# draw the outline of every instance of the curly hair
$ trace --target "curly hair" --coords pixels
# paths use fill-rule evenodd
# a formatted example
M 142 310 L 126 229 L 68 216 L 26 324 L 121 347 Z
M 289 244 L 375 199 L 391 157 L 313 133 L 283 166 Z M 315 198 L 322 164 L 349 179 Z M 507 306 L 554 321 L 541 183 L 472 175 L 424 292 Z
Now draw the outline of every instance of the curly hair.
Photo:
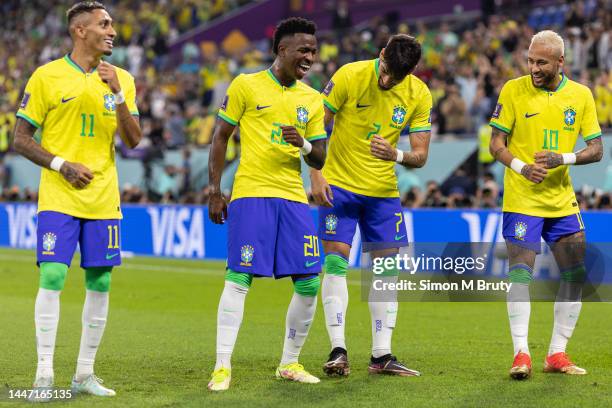
M 309 20 L 299 17 L 292 17 L 281 21 L 279 23 L 276 27 L 273 40 L 273 50 L 274 54 L 278 54 L 278 47 L 281 40 L 286 36 L 290 36 L 298 33 L 302 33 L 314 35 L 316 31 L 317 27 L 315 23 Z
M 384 60 L 388 68 L 390 74 L 397 79 L 402 79 L 413 71 L 420 59 L 421 55 L 421 47 L 417 40 L 413 37 L 405 34 L 396 34 L 390 38 L 385 48 L 384 55 Z

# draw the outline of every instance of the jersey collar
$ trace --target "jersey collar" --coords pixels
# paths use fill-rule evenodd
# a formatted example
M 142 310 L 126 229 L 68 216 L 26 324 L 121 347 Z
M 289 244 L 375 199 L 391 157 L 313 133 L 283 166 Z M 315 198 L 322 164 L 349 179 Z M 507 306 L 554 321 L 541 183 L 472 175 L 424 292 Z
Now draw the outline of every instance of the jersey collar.
M 375 72 L 377 80 L 379 79 L 379 58 L 377 58 L 373 61 L 375 61 Z
M 543 88 L 535 88 L 541 91 L 549 93 L 556 92 L 560 91 L 566 84 L 568 80 L 566 76 L 562 73 L 561 74 L 561 80 L 560 82 L 554 90 L 551 90 L 553 91 Z
M 64 57 L 65 60 L 68 64 L 81 73 L 87 73 L 70 57 L 70 54 L 66 54 Z M 98 67 L 94 67 L 90 72 L 91 73 L 95 72 L 95 71 L 97 68 Z
M 266 69 L 266 71 L 271 79 L 280 86 L 284 88 L 293 88 L 296 86 L 297 82 L 298 81 L 295 81 L 290 85 L 287 87 L 283 86 L 280 82 L 275 76 L 272 71 L 270 67 L 267 71 Z

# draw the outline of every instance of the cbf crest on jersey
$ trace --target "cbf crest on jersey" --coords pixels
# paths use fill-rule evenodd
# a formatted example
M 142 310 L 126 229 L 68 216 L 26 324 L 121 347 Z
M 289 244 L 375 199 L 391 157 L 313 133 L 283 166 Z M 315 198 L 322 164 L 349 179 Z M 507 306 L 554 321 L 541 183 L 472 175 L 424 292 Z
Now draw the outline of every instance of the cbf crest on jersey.
M 43 248 L 42 254 L 45 255 L 55 255 L 54 251 L 56 244 L 57 237 L 54 233 L 50 232 L 43 234 L 42 244 Z
M 243 266 L 252 266 L 252 262 L 254 255 L 254 250 L 253 246 L 249 245 L 243 245 L 241 248 L 241 261 L 240 265 Z
M 109 111 L 115 111 L 116 107 L 114 94 L 110 93 L 111 94 L 105 94 L 103 98 L 104 98 L 104 107 Z
M 392 117 L 392 122 L 391 126 L 397 128 L 401 128 L 405 120 L 406 115 L 407 111 L 406 108 L 402 105 L 398 105 L 394 107 Z
M 336 215 L 332 214 L 328 214 L 325 218 L 325 222 L 326 232 L 328 234 L 336 234 L 337 225 L 338 223 L 338 219 Z
M 298 106 L 296 110 L 297 114 L 297 121 L 302 124 L 306 124 L 308 121 L 308 115 L 309 113 L 306 107 L 302 106 Z
M 571 126 L 574 125 L 576 118 L 576 112 L 572 107 L 568 107 L 564 112 L 564 122 L 567 126 Z
M 517 222 L 515 225 L 515 239 L 522 240 L 523 240 L 527 233 L 527 226 L 525 223 L 521 222 Z

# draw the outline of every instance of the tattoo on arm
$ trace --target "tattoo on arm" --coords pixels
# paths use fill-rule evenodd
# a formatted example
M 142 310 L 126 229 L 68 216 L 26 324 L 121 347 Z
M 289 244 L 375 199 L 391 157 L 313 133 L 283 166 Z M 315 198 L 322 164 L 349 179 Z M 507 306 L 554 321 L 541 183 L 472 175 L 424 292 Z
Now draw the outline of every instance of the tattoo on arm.
M 401 164 L 406 167 L 411 168 L 420 168 L 425 165 L 428 157 L 429 144 L 430 142 L 431 134 L 428 130 L 427 132 L 417 132 L 410 135 L 411 152 L 404 152 L 403 160 Z
M 23 119 L 18 118 L 16 124 L 12 144 L 13 150 L 39 166 L 49 168 L 50 163 L 54 156 L 39 145 L 33 138 L 34 135 L 37 129 L 29 123 Z
M 600 161 L 603 156 L 603 145 L 601 137 L 597 137 L 586 142 L 587 146 L 576 153 L 576 165 L 580 165 L 587 164 Z

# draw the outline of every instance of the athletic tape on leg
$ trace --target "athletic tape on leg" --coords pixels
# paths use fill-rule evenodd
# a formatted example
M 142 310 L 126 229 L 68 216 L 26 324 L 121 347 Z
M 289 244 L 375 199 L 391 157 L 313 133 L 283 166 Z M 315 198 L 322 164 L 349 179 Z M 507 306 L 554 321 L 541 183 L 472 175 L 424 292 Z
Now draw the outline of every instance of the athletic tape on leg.
M 54 262 L 40 262 L 40 274 L 39 287 L 44 289 L 51 290 L 63 290 L 66 276 L 67 275 L 68 267 L 66 264 Z

